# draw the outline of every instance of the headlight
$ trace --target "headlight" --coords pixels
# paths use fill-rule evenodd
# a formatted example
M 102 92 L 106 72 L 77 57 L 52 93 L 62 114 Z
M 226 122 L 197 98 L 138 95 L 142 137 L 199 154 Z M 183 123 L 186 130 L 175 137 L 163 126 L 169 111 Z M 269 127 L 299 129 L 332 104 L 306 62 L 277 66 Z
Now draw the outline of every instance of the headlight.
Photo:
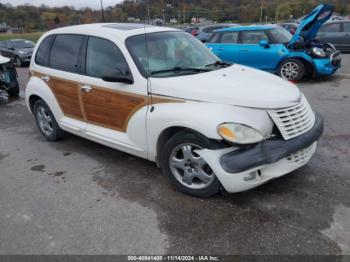
M 226 140 L 230 142 L 231 142 L 239 144 L 250 144 L 257 143 L 263 140 L 264 138 L 262 134 L 258 131 L 253 128 L 244 125 L 233 123 L 225 123 L 218 126 L 217 130 L 220 136 Z
M 317 47 L 313 47 L 312 49 L 312 53 L 317 56 L 320 57 L 325 57 L 326 55 L 326 54 L 322 49 Z

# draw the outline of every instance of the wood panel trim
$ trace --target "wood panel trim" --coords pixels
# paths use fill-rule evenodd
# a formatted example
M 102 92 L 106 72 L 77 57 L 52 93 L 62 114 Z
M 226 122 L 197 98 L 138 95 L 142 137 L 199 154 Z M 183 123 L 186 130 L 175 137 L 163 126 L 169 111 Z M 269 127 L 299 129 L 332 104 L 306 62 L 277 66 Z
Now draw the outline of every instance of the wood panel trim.
M 167 103 L 183 103 L 187 101 L 185 100 L 174 98 L 170 98 L 165 96 L 153 95 L 143 95 L 127 92 L 112 89 L 99 86 L 91 85 L 92 89 L 91 93 L 86 93 L 82 92 L 80 86 L 80 82 L 69 80 L 62 78 L 56 77 L 49 75 L 51 79 L 54 79 L 60 81 L 65 81 L 77 85 L 78 100 L 83 117 L 83 119 L 63 112 L 62 107 L 61 109 L 65 116 L 73 118 L 79 120 L 83 120 L 88 123 L 107 128 L 122 132 L 127 132 L 127 127 L 131 118 L 137 111 L 146 106 Z M 93 90 L 102 90 L 106 91 L 111 92 L 117 95 L 126 96 L 130 97 L 130 99 L 139 99 L 142 101 L 136 105 L 126 116 L 121 127 L 112 126 L 107 123 L 96 122 L 88 119 L 86 110 L 86 106 L 84 106 L 84 100 L 83 96 L 93 94 Z M 49 74 L 45 74 L 31 70 L 30 72 L 31 76 L 36 77 L 40 77 Z M 55 93 L 49 85 L 48 85 L 56 98 L 57 102 L 58 101 Z

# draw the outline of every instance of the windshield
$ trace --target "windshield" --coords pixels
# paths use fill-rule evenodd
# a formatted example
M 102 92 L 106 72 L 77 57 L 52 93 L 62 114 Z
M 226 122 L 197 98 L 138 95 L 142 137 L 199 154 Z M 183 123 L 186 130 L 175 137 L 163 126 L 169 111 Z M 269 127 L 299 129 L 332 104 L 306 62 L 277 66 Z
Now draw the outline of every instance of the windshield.
M 219 58 L 212 53 L 208 48 L 188 33 L 175 31 L 177 32 L 164 32 L 133 36 L 127 39 L 126 43 L 127 47 L 140 71 L 145 77 L 167 77 L 188 74 L 194 74 L 214 70 L 220 66 L 223 66 Z
M 23 41 L 21 40 L 19 41 L 10 41 L 10 45 L 16 49 L 33 48 L 34 48 L 35 45 L 34 44 L 32 41 L 23 40 Z
M 290 42 L 292 38 L 292 34 L 289 31 L 282 27 L 278 27 L 280 28 L 275 28 L 270 30 L 270 32 L 272 36 L 275 41 L 276 44 L 285 44 Z

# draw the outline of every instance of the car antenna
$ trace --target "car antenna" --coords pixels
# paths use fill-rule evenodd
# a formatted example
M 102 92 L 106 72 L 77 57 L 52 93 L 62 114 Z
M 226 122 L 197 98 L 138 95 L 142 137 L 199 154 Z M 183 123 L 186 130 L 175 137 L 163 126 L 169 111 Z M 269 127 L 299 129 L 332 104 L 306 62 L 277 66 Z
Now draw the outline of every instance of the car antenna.
M 145 14 L 144 25 L 144 40 L 146 53 L 147 65 L 147 71 L 148 75 L 147 80 L 147 91 L 148 95 L 150 98 L 150 104 L 153 105 L 152 97 L 150 81 L 150 72 L 149 55 L 148 42 L 146 28 L 146 16 Z M 150 23 L 150 0 L 147 0 L 147 21 L 149 25 Z M 153 112 L 153 106 L 151 108 L 151 112 Z

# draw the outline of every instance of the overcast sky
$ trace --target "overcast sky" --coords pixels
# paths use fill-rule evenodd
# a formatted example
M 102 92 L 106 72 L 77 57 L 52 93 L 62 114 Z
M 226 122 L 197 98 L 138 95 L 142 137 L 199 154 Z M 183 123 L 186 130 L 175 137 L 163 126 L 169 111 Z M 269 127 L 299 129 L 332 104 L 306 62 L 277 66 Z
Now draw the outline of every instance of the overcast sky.
M 69 6 L 73 6 L 77 8 L 85 7 L 87 6 L 93 8 L 100 8 L 100 0 L 0 0 L 0 3 L 4 4 L 9 3 L 13 5 L 25 4 L 30 3 L 28 4 L 40 6 L 42 4 L 44 4 L 50 6 L 63 6 L 67 5 Z M 123 0 L 103 0 L 104 7 L 105 6 L 109 6 L 114 5 L 122 1 Z

